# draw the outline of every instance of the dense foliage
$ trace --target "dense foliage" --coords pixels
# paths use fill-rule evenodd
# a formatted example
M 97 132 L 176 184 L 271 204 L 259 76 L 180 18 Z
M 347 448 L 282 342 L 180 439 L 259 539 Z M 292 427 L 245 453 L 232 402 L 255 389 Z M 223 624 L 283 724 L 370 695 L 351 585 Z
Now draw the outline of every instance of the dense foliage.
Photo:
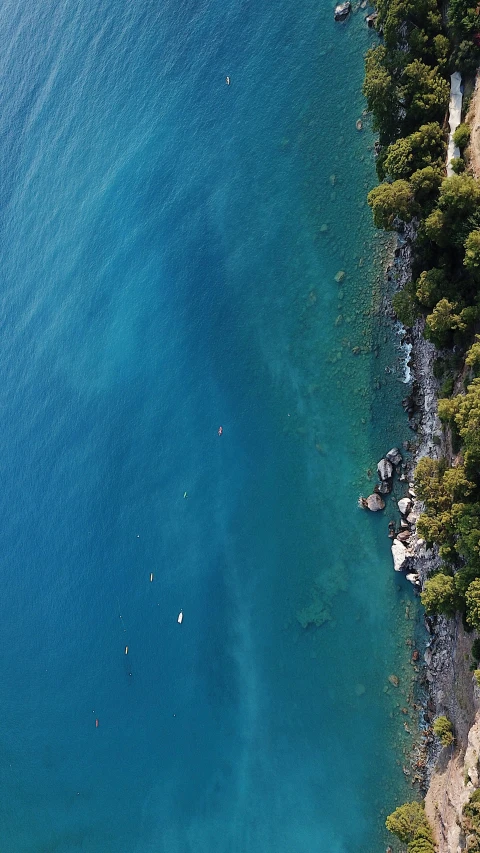
M 446 176 L 446 116 L 449 94 L 449 74 L 457 69 L 467 76 L 480 65 L 480 7 L 467 0 L 450 0 L 446 17 L 442 18 L 443 4 L 434 0 L 377 0 L 377 25 L 384 41 L 367 53 L 364 92 L 379 138 L 377 170 L 381 183 L 367 196 L 377 228 L 402 231 L 406 223 L 414 222 L 416 234 L 411 280 L 392 300 L 398 317 L 407 327 L 424 315 L 426 337 L 442 350 L 442 361 L 447 364 L 450 351 L 457 360 L 455 374 L 464 369 L 463 391 L 452 397 L 455 373 L 446 373 L 443 386 L 445 398 L 439 401 L 439 417 L 449 426 L 457 455 L 454 468 L 442 460 L 422 459 L 418 465 L 415 478 L 418 495 L 426 507 L 417 528 L 429 546 L 438 544 L 443 568 L 428 580 L 421 597 L 427 612 L 452 615 L 460 608 L 469 626 L 480 630 L 480 336 L 475 336 L 480 318 L 480 183 L 469 173 L 464 155 L 470 142 L 470 128 L 465 122 L 458 127 L 454 140 L 462 155 L 451 163 L 454 175 Z M 443 732 L 443 740 L 454 735 Z
M 466 850 L 470 853 L 480 853 L 480 790 L 476 790 L 471 796 L 469 800 L 463 808 L 462 830 L 466 840 Z
M 386 825 L 387 829 L 397 836 L 402 842 L 407 844 L 407 849 L 408 853 L 434 853 L 435 849 L 432 831 L 426 816 L 423 804 L 416 802 L 406 803 L 399 807 L 390 815 L 386 818 Z

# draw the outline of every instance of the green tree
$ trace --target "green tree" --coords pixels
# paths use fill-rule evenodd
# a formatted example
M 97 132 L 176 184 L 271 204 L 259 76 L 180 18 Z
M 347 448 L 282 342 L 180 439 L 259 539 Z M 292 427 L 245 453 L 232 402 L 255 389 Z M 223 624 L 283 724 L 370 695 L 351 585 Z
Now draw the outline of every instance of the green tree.
M 458 409 L 455 419 L 461 438 L 462 436 L 464 447 L 464 457 L 465 467 L 469 475 L 476 479 L 480 474 L 480 378 L 475 378 L 468 387 L 465 395 L 459 396 Z
M 387 52 L 385 46 L 381 45 L 367 51 L 365 62 L 365 76 L 363 86 L 363 93 L 367 101 L 368 109 L 373 113 L 373 129 L 380 131 L 380 140 L 390 139 L 395 136 L 398 123 L 398 97 L 395 83 L 391 73 L 387 66 Z
M 436 268 L 432 269 L 421 273 L 416 283 L 416 296 L 420 304 L 428 308 L 433 308 L 436 304 L 445 294 L 448 289 L 448 281 L 444 270 Z
M 420 830 L 430 829 L 423 804 L 416 802 L 409 802 L 400 806 L 391 814 L 386 818 L 386 828 L 400 839 L 404 843 L 409 844 L 418 834 Z
M 462 318 L 461 313 L 457 313 L 457 305 L 443 297 L 434 308 L 431 314 L 427 315 L 425 329 L 425 336 L 439 346 L 445 346 L 451 333 L 456 330 L 461 331 L 465 331 L 466 325 Z
M 393 180 L 402 179 L 408 179 L 414 172 L 427 166 L 438 166 L 442 168 L 446 152 L 446 146 L 442 129 L 437 121 L 423 125 L 415 132 L 406 137 L 401 137 L 388 147 L 384 163 L 384 170 Z
M 432 121 L 442 121 L 448 105 L 450 93 L 450 88 L 448 83 L 440 74 L 436 68 L 431 68 L 420 60 L 416 59 L 404 68 L 399 89 L 399 96 L 408 116 L 408 120 L 414 124 Z
M 383 183 L 371 190 L 367 198 L 368 204 L 372 208 L 375 227 L 389 231 L 394 230 L 396 221 L 401 220 L 405 222 L 410 222 L 415 211 L 413 193 L 408 181 L 398 180 L 391 184 Z
M 442 175 L 438 167 L 427 166 L 414 172 L 410 179 L 410 186 L 414 194 L 415 202 L 422 208 L 423 215 L 432 208 L 437 198 L 439 189 L 442 182 Z
M 451 745 L 454 740 L 452 722 L 445 716 L 443 715 L 438 717 L 434 720 L 433 727 L 434 734 L 441 742 L 442 746 L 447 747 Z
M 480 206 L 480 182 L 467 174 L 454 175 L 443 180 L 439 191 L 438 207 L 427 218 L 425 222 L 425 231 L 428 237 L 440 246 L 444 246 L 451 242 L 456 245 L 462 245 L 471 229 L 469 225 L 470 217 L 477 213 Z
M 440 613 L 449 616 L 453 616 L 458 606 L 457 594 L 453 577 L 442 573 L 438 573 L 427 580 L 424 589 L 421 594 L 421 601 L 427 613 Z
M 476 335 L 474 344 L 470 347 L 467 353 L 465 360 L 466 365 L 471 368 L 475 369 L 480 366 L 480 335 Z
M 453 135 L 454 144 L 463 150 L 468 144 L 470 140 L 470 129 L 469 125 L 465 123 L 461 123 L 457 128 Z
M 466 610 L 466 616 L 468 624 L 475 629 L 480 629 L 480 579 L 477 578 L 471 582 L 467 589 L 465 594 Z
M 464 265 L 471 271 L 475 273 L 480 272 L 480 230 L 476 229 L 470 232 L 465 242 L 465 252 Z
M 466 164 L 462 157 L 452 158 L 450 161 L 450 165 L 454 173 L 458 175 L 464 173 L 466 169 Z

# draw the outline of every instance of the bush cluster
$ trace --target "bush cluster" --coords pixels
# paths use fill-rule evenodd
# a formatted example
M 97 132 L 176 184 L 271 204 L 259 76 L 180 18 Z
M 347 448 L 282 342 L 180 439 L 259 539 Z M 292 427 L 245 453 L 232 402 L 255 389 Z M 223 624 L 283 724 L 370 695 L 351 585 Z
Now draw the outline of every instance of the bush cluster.
M 436 718 L 433 724 L 433 731 L 436 736 L 444 747 L 448 747 L 452 745 L 454 741 L 453 728 L 451 721 L 445 716 L 443 715 Z
M 442 570 L 427 581 L 421 597 L 427 612 L 439 612 L 451 616 L 458 608 L 465 613 L 467 625 L 480 631 L 480 377 L 475 377 L 467 386 L 465 393 L 439 401 L 439 417 L 450 425 L 453 433 L 457 435 L 463 449 L 463 463 L 451 468 L 443 460 L 421 459 L 417 466 L 415 477 L 419 497 L 425 502 L 425 512 L 419 517 L 418 530 L 429 545 L 437 542 L 443 562 Z M 480 336 L 466 354 L 466 366 L 473 370 L 480 364 Z

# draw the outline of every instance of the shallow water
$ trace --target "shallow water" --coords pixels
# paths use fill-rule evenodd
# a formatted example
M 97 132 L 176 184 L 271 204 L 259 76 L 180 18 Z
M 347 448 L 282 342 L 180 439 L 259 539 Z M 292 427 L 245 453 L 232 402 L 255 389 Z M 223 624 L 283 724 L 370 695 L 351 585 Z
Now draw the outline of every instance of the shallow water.
M 1 417 L 2 587 L 0 715 L 1 840 L 3 853 L 114 853 L 233 853 L 374 850 L 384 843 L 383 815 L 405 795 L 401 765 L 408 740 L 400 713 L 412 674 L 405 642 L 413 628 L 404 611 L 412 592 L 391 570 L 387 521 L 358 511 L 357 496 L 369 488 L 367 471 L 389 447 L 405 439 L 401 354 L 372 294 L 385 250 L 364 201 L 374 179 L 370 131 L 354 128 L 361 111 L 362 53 L 375 38 L 359 15 L 336 27 L 327 0 L 259 9 L 246 2 L 200 3 L 35 0 L 26 6 L 7 2 L 2 6 L 0 153 L 2 172 L 0 263 L 2 283 Z M 387 682 L 391 671 L 402 676 L 397 692 Z

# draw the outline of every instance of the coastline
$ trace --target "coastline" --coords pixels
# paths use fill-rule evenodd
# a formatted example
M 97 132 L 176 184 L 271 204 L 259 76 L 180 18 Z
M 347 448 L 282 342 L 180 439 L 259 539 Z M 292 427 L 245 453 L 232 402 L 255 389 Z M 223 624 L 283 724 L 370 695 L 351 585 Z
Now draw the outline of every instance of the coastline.
M 438 842 L 438 853 L 448 853 L 463 849 L 461 821 L 463 807 L 479 784 L 478 761 L 480 754 L 480 691 L 475 688 L 470 665 L 474 634 L 465 631 L 461 614 L 457 613 L 453 619 L 439 615 L 423 617 L 429 638 L 418 680 L 423 692 L 423 747 L 416 768 L 421 770 L 421 789 L 425 796 L 425 810 Z M 417 462 L 426 455 L 433 459 L 446 458 L 451 465 L 452 451 L 438 416 L 439 381 L 434 376 L 433 367 L 437 354 L 436 347 L 423 336 L 425 320 L 420 317 L 411 330 L 403 330 L 402 343 L 410 345 L 409 368 L 411 372 L 411 391 L 405 402 L 410 424 L 415 436 L 410 445 L 411 455 L 408 465 L 408 479 L 412 480 Z M 413 552 L 409 570 L 420 577 L 422 591 L 430 573 L 439 569 L 441 562 L 437 546 L 428 550 L 416 529 L 416 522 L 423 509 L 423 503 L 415 499 L 412 511 L 414 517 L 410 547 Z M 415 237 L 415 227 L 406 226 L 404 234 L 399 240 L 395 259 L 389 270 L 398 291 L 411 279 L 412 248 Z M 453 722 L 456 738 L 451 748 L 443 748 L 432 732 L 433 719 L 444 714 Z

